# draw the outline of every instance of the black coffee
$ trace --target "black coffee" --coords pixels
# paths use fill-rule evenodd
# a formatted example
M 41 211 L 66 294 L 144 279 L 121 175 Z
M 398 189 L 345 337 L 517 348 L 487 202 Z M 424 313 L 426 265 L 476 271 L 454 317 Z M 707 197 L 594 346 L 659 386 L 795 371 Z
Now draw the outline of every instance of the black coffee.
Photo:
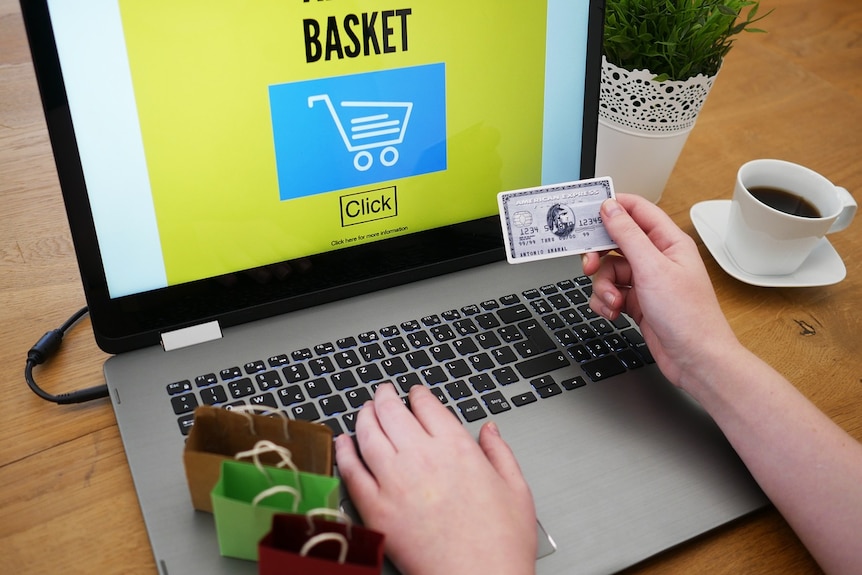
M 819 209 L 807 200 L 793 193 L 783 189 L 764 186 L 749 187 L 748 190 L 752 195 L 761 202 L 775 209 L 792 215 L 813 218 L 817 218 L 822 217 Z

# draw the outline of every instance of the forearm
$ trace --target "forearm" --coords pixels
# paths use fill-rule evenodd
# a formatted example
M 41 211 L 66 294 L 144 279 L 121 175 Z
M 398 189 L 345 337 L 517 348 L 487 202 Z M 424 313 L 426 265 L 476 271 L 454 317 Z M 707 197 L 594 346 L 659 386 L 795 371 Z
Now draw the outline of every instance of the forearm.
M 829 573 L 862 573 L 862 548 L 859 544 L 859 535 L 862 531 L 862 446 L 806 399 L 799 391 L 777 372 L 746 349 L 734 343 L 705 361 L 694 373 L 686 374 L 680 384 L 700 402 L 716 421 L 765 492 L 822 567 Z

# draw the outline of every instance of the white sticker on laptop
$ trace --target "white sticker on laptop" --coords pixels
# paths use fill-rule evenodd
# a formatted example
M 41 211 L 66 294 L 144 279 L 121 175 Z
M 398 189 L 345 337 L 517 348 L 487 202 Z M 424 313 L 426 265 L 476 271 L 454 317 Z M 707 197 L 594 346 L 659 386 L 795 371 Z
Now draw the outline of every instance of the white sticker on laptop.
M 497 195 L 508 263 L 518 263 L 612 249 L 618 247 L 609 236 L 601 219 L 600 208 L 603 201 L 615 197 L 611 178 L 604 177 L 503 192 Z

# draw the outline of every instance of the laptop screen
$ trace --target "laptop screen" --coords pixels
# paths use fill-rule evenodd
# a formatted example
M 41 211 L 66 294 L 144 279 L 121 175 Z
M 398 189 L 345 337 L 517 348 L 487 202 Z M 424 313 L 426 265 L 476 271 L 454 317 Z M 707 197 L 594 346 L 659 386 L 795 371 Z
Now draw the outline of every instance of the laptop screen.
M 501 257 L 496 200 L 497 192 L 593 176 L 598 71 L 587 69 L 599 42 L 589 1 L 505 2 L 309 0 L 46 0 L 64 94 L 62 110 L 73 131 L 72 141 L 56 139 L 57 122 L 47 115 L 73 234 L 92 312 L 105 340 L 160 330 L 279 301 L 291 301 L 282 311 Z M 34 49 L 34 61 L 48 112 L 52 79 Z M 73 179 L 62 166 L 80 162 Z M 165 326 L 152 323 L 157 309 Z

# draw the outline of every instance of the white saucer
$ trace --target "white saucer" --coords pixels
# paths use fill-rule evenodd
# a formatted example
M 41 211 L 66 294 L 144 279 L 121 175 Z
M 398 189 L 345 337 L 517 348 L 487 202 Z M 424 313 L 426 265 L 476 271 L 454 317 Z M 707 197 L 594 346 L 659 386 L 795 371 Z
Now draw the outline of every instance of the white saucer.
M 690 210 L 690 217 L 698 233 L 711 254 L 726 273 L 740 281 L 756 286 L 767 287 L 808 287 L 829 285 L 840 282 L 846 275 L 846 268 L 840 256 L 826 238 L 822 239 L 803 263 L 794 273 L 777 276 L 764 276 L 751 274 L 740 269 L 725 249 L 724 240 L 730 209 L 731 200 L 713 200 L 696 203 Z

